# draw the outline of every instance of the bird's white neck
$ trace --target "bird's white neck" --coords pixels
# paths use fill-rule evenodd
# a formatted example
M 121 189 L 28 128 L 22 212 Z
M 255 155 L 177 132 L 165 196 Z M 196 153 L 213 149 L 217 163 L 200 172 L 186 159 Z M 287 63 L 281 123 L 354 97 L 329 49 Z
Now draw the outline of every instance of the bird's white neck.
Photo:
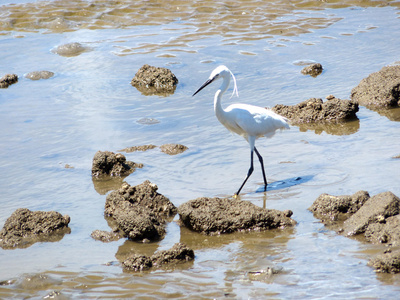
M 222 96 L 227 89 L 228 89 L 230 81 L 230 76 L 224 76 L 223 79 L 223 81 L 220 87 L 215 94 L 214 99 L 214 110 L 216 115 L 220 122 L 224 124 L 224 123 L 221 118 L 221 117 L 225 112 L 225 111 L 222 107 L 221 101 L 222 97 Z

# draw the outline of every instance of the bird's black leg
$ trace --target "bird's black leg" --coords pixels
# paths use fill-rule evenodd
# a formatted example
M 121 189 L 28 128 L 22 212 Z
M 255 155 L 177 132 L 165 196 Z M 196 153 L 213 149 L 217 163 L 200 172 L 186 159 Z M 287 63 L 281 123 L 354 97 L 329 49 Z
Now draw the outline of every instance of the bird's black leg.
M 254 150 L 258 157 L 260 162 L 263 176 L 265 186 L 264 191 L 266 191 L 267 187 L 267 182 L 264 168 L 263 159 L 262 157 L 256 148 L 254 146 Z
M 251 151 L 251 158 L 250 167 L 248 171 L 248 173 L 245 179 L 242 184 L 238 190 L 235 194 L 237 196 L 238 196 L 241 190 L 245 184 L 252 173 L 254 169 L 253 164 L 253 151 Z

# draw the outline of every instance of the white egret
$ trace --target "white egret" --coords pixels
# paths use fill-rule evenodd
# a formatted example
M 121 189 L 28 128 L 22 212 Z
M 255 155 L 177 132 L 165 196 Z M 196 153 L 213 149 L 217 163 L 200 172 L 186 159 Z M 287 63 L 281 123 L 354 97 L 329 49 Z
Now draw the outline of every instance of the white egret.
M 255 142 L 257 138 L 264 136 L 268 138 L 272 137 L 278 129 L 289 129 L 288 120 L 269 109 L 264 108 L 247 104 L 233 104 L 224 109 L 222 108 L 221 101 L 222 95 L 227 89 L 230 83 L 230 77 L 232 76 L 234 83 L 234 87 L 232 95 L 238 95 L 236 80 L 232 72 L 225 66 L 222 65 L 213 70 L 209 78 L 193 95 L 195 95 L 208 85 L 221 77 L 223 82 L 215 94 L 214 99 L 214 110 L 217 118 L 228 130 L 237 134 L 246 139 L 250 146 L 251 153 L 250 160 L 250 166 L 247 175 L 239 189 L 234 195 L 237 196 L 254 170 L 253 165 L 253 151 L 257 155 L 261 165 L 264 183 L 264 192 L 267 188 L 267 182 L 264 168 L 263 159 L 255 146 Z

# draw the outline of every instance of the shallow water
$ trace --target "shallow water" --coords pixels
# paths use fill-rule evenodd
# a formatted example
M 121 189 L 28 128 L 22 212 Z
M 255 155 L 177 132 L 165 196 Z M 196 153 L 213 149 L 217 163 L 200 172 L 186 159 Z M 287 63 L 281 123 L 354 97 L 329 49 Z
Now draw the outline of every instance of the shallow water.
M 17 1 L 0 7 L 0 26 L 1 74 L 17 73 L 20 82 L 0 91 L 0 156 L 1 226 L 16 208 L 26 207 L 32 210 L 55 210 L 71 216 L 71 233 L 58 242 L 36 244 L 26 249 L 0 250 L 0 298 L 38 298 L 54 296 L 68 298 L 188 298 L 337 298 L 394 298 L 400 290 L 399 276 L 375 274 L 366 264 L 370 256 L 384 249 L 340 236 L 326 228 L 306 210 L 321 193 L 340 195 L 366 190 L 372 195 L 389 190 L 400 197 L 399 160 L 391 157 L 400 154 L 400 110 L 396 109 L 385 115 L 360 107 L 358 120 L 345 125 L 314 128 L 292 128 L 269 139 L 258 140 L 257 145 L 265 160 L 267 176 L 272 188 L 265 193 L 256 191 L 262 187 L 262 177 L 258 166 L 243 190 L 241 199 L 270 208 L 293 210 L 297 226 L 289 230 L 207 237 L 180 228 L 175 222 L 169 223 L 167 237 L 158 243 L 142 244 L 126 241 L 103 243 L 94 240 L 89 236 L 94 229 L 109 230 L 103 215 L 105 193 L 93 185 L 90 173 L 93 155 L 99 150 L 115 151 L 128 147 L 149 144 L 181 143 L 190 148 L 182 154 L 170 157 L 157 148 L 144 152 L 126 153 L 128 159 L 145 165 L 125 179 L 132 186 L 149 179 L 177 206 L 200 196 L 229 196 L 238 188 L 248 169 L 249 151 L 246 141 L 229 133 L 214 116 L 212 100 L 216 86 L 212 86 L 192 98 L 192 94 L 208 77 L 211 70 L 220 64 L 226 64 L 236 76 L 240 99 L 225 97 L 226 104 L 236 101 L 268 106 L 279 103 L 291 105 L 312 97 L 324 97 L 330 94 L 345 100 L 361 79 L 389 64 L 399 63 L 399 1 L 291 1 L 253 2 L 241 1 L 170 1 L 165 7 L 154 1 L 74 1 Z M 124 273 L 117 260 L 132 251 L 149 255 L 160 249 L 167 249 L 179 240 L 195 250 L 195 261 L 172 270 L 160 270 L 136 274 Z M 138 69 L 145 64 L 168 67 L 179 78 L 179 84 L 174 94 L 168 97 L 144 96 L 129 84 Z M 88 51 L 67 58 L 50 51 L 61 44 L 80 42 Z M 301 75 L 302 63 L 311 61 L 320 62 L 325 71 L 317 78 Z M 23 77 L 29 72 L 42 70 L 55 72 L 51 79 L 34 81 Z M 278 273 L 269 276 L 264 272 L 270 267 Z M 141 122 L 146 118 L 159 121 L 148 124 Z

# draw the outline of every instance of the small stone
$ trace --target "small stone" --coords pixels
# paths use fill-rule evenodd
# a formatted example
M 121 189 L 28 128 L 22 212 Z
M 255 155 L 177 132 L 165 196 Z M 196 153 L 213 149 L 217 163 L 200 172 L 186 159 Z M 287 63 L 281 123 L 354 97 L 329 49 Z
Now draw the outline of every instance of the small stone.
M 0 88 L 7 88 L 11 85 L 17 82 L 18 82 L 18 76 L 15 74 L 7 74 L 1 78 L 0 79 Z
M 160 147 L 161 151 L 169 155 L 176 155 L 182 153 L 188 149 L 189 148 L 185 146 L 180 144 L 165 144 L 161 146 Z
M 74 43 L 69 43 L 61 45 L 58 46 L 53 49 L 52 48 L 52 52 L 61 56 L 69 57 L 76 56 L 80 55 L 80 54 L 89 50 L 91 50 L 90 49 L 77 42 L 72 42 Z
M 313 77 L 316 77 L 322 73 L 323 69 L 322 65 L 319 63 L 313 63 L 315 64 L 311 64 L 303 68 L 301 72 L 304 75 L 309 75 Z
M 33 80 L 48 79 L 54 76 L 54 73 L 49 71 L 33 71 L 35 72 L 31 72 L 25 75 L 26 78 Z
M 115 153 L 108 151 L 97 151 L 93 159 L 92 168 L 92 176 L 96 178 L 104 178 L 105 176 L 109 176 L 124 177 L 134 172 L 136 168 L 142 168 L 143 166 L 142 164 L 138 164 L 130 161 L 127 161 L 125 156 L 120 153 L 115 154 Z
M 166 96 L 173 94 L 175 90 L 178 83 L 178 79 L 169 69 L 151 66 L 145 63 L 138 71 L 135 75 L 131 82 L 131 85 L 137 88 L 142 94 L 147 95 L 154 95 L 156 94 Z

